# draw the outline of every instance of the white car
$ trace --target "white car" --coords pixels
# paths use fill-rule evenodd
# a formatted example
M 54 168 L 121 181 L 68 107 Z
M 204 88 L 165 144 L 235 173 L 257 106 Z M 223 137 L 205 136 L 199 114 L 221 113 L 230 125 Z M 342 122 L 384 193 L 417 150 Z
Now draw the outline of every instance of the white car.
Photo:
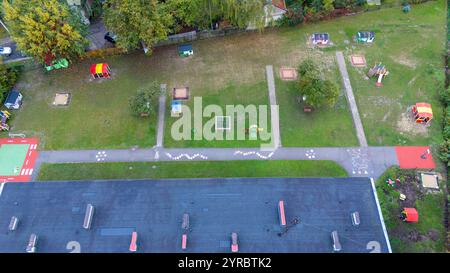
M 0 47 L 0 55 L 8 56 L 12 53 L 12 49 L 9 47 Z

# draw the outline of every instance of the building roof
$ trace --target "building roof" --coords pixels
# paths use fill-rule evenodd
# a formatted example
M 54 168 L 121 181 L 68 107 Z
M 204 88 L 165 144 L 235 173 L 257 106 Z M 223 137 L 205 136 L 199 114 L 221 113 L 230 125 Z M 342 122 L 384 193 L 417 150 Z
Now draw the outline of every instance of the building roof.
M 15 104 L 20 94 L 20 92 L 13 90 L 9 92 L 7 97 L 5 101 L 5 104 Z
M 67 252 L 67 243 L 74 240 L 80 244 L 82 252 L 129 252 L 132 231 L 138 232 L 138 252 L 231 252 L 231 232 L 239 234 L 239 252 L 332 252 L 331 231 L 338 230 L 343 252 L 368 252 L 367 243 L 379 242 L 381 252 L 388 252 L 388 247 L 371 182 L 368 178 L 258 178 L 244 179 L 235 178 L 231 179 L 174 179 L 135 181 L 102 181 L 31 183 L 6 183 L 0 198 L 0 226 L 4 229 L 0 234 L 0 252 L 24 252 L 30 235 L 35 232 L 38 236 L 37 252 Z M 190 230 L 187 234 L 187 249 L 182 251 L 182 218 L 184 213 L 189 213 Z M 284 233 L 279 223 L 277 207 L 279 200 L 283 200 L 288 231 Z M 82 228 L 87 203 L 95 207 L 90 231 Z M 6 231 L 12 215 L 19 218 L 18 228 L 14 231 Z M 355 211 L 359 212 L 361 223 L 358 227 L 353 226 L 350 214 Z

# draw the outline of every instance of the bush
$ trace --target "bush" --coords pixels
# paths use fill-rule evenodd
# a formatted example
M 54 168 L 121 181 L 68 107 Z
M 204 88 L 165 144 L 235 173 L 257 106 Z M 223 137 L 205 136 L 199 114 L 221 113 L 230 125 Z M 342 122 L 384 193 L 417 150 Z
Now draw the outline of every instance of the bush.
M 0 102 L 2 103 L 5 98 L 6 98 L 7 94 L 14 86 L 18 78 L 20 68 L 16 67 L 7 67 L 4 65 L 0 65 Z
M 150 115 L 153 110 L 155 103 L 156 98 L 160 93 L 160 86 L 157 82 L 153 82 L 145 87 L 139 90 L 135 96 L 131 97 L 129 102 L 132 113 L 136 116 L 146 116 Z

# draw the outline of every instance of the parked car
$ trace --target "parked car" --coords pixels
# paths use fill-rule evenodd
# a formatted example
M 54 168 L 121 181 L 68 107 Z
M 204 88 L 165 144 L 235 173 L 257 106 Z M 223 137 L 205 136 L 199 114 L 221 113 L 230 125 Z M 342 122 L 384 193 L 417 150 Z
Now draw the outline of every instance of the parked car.
M 12 49 L 9 47 L 0 47 L 0 55 L 7 56 L 8 56 L 12 53 Z
M 107 32 L 104 37 L 104 39 L 113 44 L 117 43 L 116 42 L 117 36 L 115 33 L 111 32 Z

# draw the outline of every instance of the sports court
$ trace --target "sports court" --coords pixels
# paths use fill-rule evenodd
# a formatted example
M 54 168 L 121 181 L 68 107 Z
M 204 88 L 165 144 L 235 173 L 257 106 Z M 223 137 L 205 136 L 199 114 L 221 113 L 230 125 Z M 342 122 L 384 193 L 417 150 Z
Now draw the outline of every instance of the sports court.
M 409 169 L 416 169 L 414 168 L 423 169 L 434 169 L 436 166 L 431 153 L 430 147 L 426 146 L 399 146 L 395 147 L 398 160 L 400 168 Z
M 27 182 L 31 180 L 31 176 L 33 172 L 33 168 L 37 157 L 37 150 L 38 140 L 34 138 L 2 138 L 0 141 L 0 182 Z

